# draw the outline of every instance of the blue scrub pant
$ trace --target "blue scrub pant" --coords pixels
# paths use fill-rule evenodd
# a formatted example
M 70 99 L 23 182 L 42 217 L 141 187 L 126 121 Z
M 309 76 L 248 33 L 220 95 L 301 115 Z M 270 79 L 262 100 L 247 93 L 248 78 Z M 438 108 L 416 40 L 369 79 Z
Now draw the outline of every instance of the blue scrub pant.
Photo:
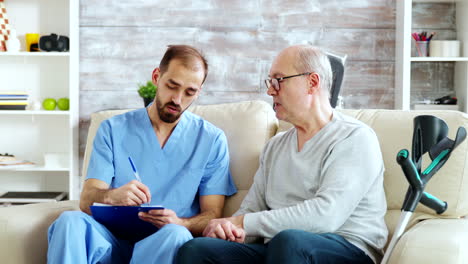
M 202 238 L 196 238 L 188 242 L 180 248 L 177 254 L 176 261 L 177 264 L 221 263 L 225 264 L 238 263 L 246 264 L 251 263 L 265 263 L 278 264 L 292 263 L 296 264 L 305 263 L 318 263 L 322 264 L 329 263 L 338 263 L 342 264 L 347 263 L 373 264 L 373 262 L 363 251 L 352 244 L 339 235 L 329 233 L 323 234 L 319 234 L 298 230 L 285 230 L 274 236 L 270 242 L 266 244 L 245 244 L 230 242 L 224 240 L 204 237 Z
M 134 244 L 127 241 L 118 239 L 107 229 L 88 215 L 80 211 L 68 211 L 61 214 L 59 218 L 49 227 L 48 236 L 49 245 L 47 258 L 49 264 L 86 263 L 153 263 L 170 264 L 174 262 L 175 255 L 180 247 L 186 242 L 193 238 L 190 232 L 184 227 L 173 224 L 166 225 L 155 233 L 139 241 Z

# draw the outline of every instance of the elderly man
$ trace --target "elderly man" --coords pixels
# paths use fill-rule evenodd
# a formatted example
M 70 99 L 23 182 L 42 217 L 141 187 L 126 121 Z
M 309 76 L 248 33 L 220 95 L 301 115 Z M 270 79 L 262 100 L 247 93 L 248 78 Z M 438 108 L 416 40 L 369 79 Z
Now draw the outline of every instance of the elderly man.
M 232 195 L 236 190 L 229 172 L 229 157 L 227 141 L 224 133 L 213 125 L 190 112 L 184 112 L 198 96 L 208 71 L 208 66 L 203 56 L 195 49 L 187 45 L 169 46 L 158 68 L 153 71 L 152 78 L 158 88 L 155 100 L 150 106 L 110 118 L 102 123 L 96 135 L 80 202 L 80 207 L 84 212 L 64 212 L 49 229 L 48 263 L 172 263 L 178 248 L 195 235 L 201 235 L 209 220 L 221 216 L 225 195 Z M 151 235 L 138 241 L 129 241 L 121 239 L 90 217 L 90 206 L 95 202 L 114 205 L 133 206 L 151 202 L 164 205 L 166 209 L 140 213 L 140 218 L 154 225 L 160 229 Z M 133 159 L 141 177 L 141 182 L 136 180 L 128 157 Z
M 329 102 L 329 91 L 332 81 L 332 73 L 328 57 L 318 48 L 303 45 L 286 48 L 274 59 L 266 84 L 269 95 L 273 97 L 273 105 L 277 118 L 292 123 L 294 127 L 273 137 L 266 145 L 260 157 L 260 166 L 254 178 L 254 182 L 240 208 L 233 217 L 211 220 L 203 234 L 207 237 L 193 239 L 180 248 L 176 259 L 178 263 L 370 263 L 379 263 L 388 234 L 384 219 L 386 204 L 383 186 L 383 161 L 377 138 L 373 130 L 361 122 L 334 111 Z M 245 243 L 245 237 L 262 238 L 264 243 Z

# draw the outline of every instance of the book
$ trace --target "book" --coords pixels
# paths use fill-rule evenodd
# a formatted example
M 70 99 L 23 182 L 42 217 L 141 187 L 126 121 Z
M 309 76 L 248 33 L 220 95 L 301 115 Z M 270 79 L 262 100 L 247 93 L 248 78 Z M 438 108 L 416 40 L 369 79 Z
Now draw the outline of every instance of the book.
M 25 93 L 4 93 L 0 92 L 0 103 L 6 102 L 9 101 L 15 101 L 20 102 L 24 101 L 27 102 L 28 100 L 29 95 Z
M 27 105 L 0 105 L 0 110 L 25 110 Z
M 0 95 L 0 101 L 3 100 L 27 100 L 28 98 L 28 96 L 26 95 Z
M 93 218 L 97 221 L 102 224 L 118 238 L 135 242 L 140 240 L 158 231 L 157 227 L 150 223 L 142 220 L 138 216 L 138 212 L 146 212 L 157 209 L 164 209 L 164 207 L 160 205 L 123 206 L 115 206 L 99 203 L 95 203 L 90 207 Z
M 67 192 L 19 192 L 9 191 L 0 196 L 0 203 L 31 203 L 50 202 L 54 202 L 64 200 L 67 196 Z
M 0 91 L 0 95 L 28 95 L 28 93 L 24 91 Z
M 12 154 L 7 153 L 1 154 L 0 152 L 0 162 L 11 161 L 9 162 L 14 161 L 16 161 L 16 159 L 14 155 Z
M 17 96 L 25 96 L 25 97 L 29 96 L 27 92 L 15 91 L 0 91 L 0 97 Z
M 28 104 L 28 100 L 23 99 L 17 100 L 13 100 L 7 99 L 9 100 L 2 100 L 4 99 L 0 100 L 0 105 L 26 105 Z
M 8 160 L 5 158 L 0 158 L 0 170 L 4 169 L 5 170 L 13 169 L 17 169 L 26 168 L 35 165 L 35 163 L 30 161 L 24 160 Z

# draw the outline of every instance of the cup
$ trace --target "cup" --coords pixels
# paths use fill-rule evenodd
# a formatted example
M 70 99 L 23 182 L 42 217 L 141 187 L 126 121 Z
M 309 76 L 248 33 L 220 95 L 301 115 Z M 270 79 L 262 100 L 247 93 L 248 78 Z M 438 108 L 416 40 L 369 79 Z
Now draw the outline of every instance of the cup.
M 429 41 L 416 41 L 416 46 L 417 56 L 420 57 L 427 57 L 428 55 L 428 47 Z
M 460 55 L 460 41 L 456 40 L 433 40 L 431 41 L 430 42 L 430 57 L 459 57 Z
M 46 167 L 55 168 L 68 168 L 69 166 L 68 158 L 67 153 L 52 152 L 50 153 L 44 153 L 44 163 Z
M 37 45 L 37 49 L 36 50 L 34 49 L 31 51 L 38 51 L 39 36 L 41 36 L 37 33 L 26 33 L 25 35 L 26 49 L 29 53 L 31 50 L 31 45 L 35 44 Z

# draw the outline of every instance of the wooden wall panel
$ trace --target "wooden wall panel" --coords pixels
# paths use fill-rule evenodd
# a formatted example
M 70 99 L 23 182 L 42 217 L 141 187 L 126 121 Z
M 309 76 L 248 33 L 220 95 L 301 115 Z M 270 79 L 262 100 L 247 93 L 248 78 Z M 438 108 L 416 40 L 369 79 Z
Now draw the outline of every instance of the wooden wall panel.
M 455 4 L 451 3 L 414 3 L 412 11 L 413 15 L 413 19 L 412 23 L 414 28 L 421 28 L 444 29 L 452 29 L 456 28 L 455 20 L 456 10 Z
M 342 88 L 342 94 L 346 101 L 348 97 L 353 97 L 353 108 L 391 108 L 391 103 L 387 103 L 388 99 L 382 100 L 383 95 L 389 96 L 394 94 L 394 62 L 384 62 L 348 61 L 346 68 L 345 77 Z M 87 103 L 80 106 L 80 117 L 85 121 L 90 114 L 97 111 L 102 110 L 125 108 L 137 108 L 143 106 L 143 102 L 136 92 L 136 86 L 128 89 L 123 88 L 119 90 L 106 90 L 98 89 L 82 90 L 80 93 L 80 101 Z M 271 103 L 271 99 L 266 93 L 263 81 L 266 75 L 258 76 L 258 83 L 250 89 L 235 89 L 234 85 L 227 85 L 234 90 L 229 90 L 224 86 L 219 86 L 215 83 L 206 83 L 196 103 L 201 104 L 226 103 L 247 100 L 262 100 Z M 358 95 L 363 93 L 368 94 L 360 100 Z M 369 94 L 378 97 L 369 101 Z M 241 87 L 243 86 L 242 80 L 236 83 Z M 383 107 L 379 106 L 379 102 L 384 102 Z M 373 91 L 380 91 L 374 94 Z M 372 106 L 373 102 L 377 104 Z
M 329 1 L 317 0 L 291 0 L 287 1 L 279 0 L 251 0 L 247 1 L 237 0 L 196 0 L 190 1 L 186 0 L 162 1 L 164 0 L 115 1 L 111 3 L 99 0 L 81 0 L 81 26 L 141 26 L 217 28 L 245 28 L 256 29 L 260 28 L 281 29 L 291 27 L 307 27 L 311 25 L 339 28 L 395 28 L 395 5 L 394 0 L 333 0 Z
M 353 30 L 331 29 L 319 38 L 304 30 L 298 30 L 285 33 L 280 37 L 271 32 L 259 32 L 255 34 L 239 31 L 230 33 L 228 38 L 226 33 L 214 31 L 194 30 L 186 28 L 180 29 L 142 28 L 127 27 L 117 30 L 113 28 L 99 28 L 91 27 L 82 29 L 81 48 L 81 90 L 113 90 L 117 91 L 128 90 L 135 90 L 138 82 L 143 82 L 150 79 L 152 70 L 157 67 L 167 45 L 173 43 L 187 43 L 200 48 L 206 55 L 211 68 L 204 88 L 209 91 L 230 91 L 234 92 L 258 90 L 263 80 L 267 76 L 271 62 L 279 50 L 290 45 L 307 42 L 324 47 L 328 50 L 341 55 L 348 54 L 349 62 L 358 61 L 392 61 L 394 52 L 394 30 L 377 30 L 371 29 Z M 117 42 L 109 42 L 108 39 L 117 39 L 122 35 L 131 35 L 132 39 L 124 38 Z M 176 40 L 171 31 L 181 32 L 183 36 Z M 269 47 L 274 45 L 274 49 L 261 49 L 256 47 Z M 337 37 L 342 40 L 337 42 Z
M 411 101 L 415 102 L 427 99 L 432 100 L 447 95 L 455 96 L 454 89 L 454 74 L 455 62 L 418 62 L 412 64 L 411 86 L 413 87 L 411 95 Z
M 394 89 L 395 85 L 394 80 L 394 62 L 382 62 L 352 61 L 348 63 L 346 69 L 345 82 L 341 92 L 344 99 L 344 108 L 374 108 L 393 109 L 394 94 Z
M 320 46 L 341 55 L 348 54 L 345 79 L 342 90 L 346 108 L 393 108 L 394 96 L 395 48 L 395 0 L 254 0 L 250 1 L 232 0 L 132 0 L 118 1 L 80 0 L 80 152 L 83 152 L 91 112 L 107 109 L 142 107 L 143 103 L 136 92 L 137 85 L 150 79 L 153 68 L 157 66 L 168 44 L 189 44 L 201 49 L 210 62 L 210 73 L 197 104 L 212 104 L 256 99 L 271 102 L 263 87 L 263 80 L 267 74 L 272 60 L 281 49 L 294 44 L 309 43 Z M 420 19 L 415 21 L 414 29 L 433 29 L 427 23 L 438 25 L 439 37 L 454 37 L 453 11 L 441 8 L 444 4 L 424 3 L 414 7 Z M 438 69 L 428 66 L 421 66 L 414 80 L 425 79 Z M 448 71 L 451 66 L 442 66 L 442 71 Z

